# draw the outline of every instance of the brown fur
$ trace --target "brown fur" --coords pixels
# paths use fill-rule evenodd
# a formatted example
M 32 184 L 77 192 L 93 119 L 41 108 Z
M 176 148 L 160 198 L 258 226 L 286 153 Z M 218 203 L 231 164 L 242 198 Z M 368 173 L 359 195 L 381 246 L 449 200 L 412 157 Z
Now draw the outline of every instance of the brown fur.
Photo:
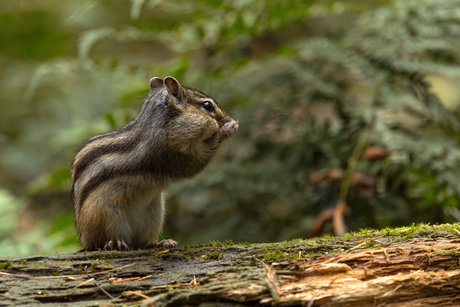
M 139 114 L 123 127 L 115 131 L 93 137 L 85 143 L 76 156 L 72 168 L 72 192 L 75 208 L 76 224 L 82 247 L 87 250 L 102 248 L 111 249 L 113 242 L 122 242 L 131 248 L 141 248 L 156 242 L 162 227 L 164 218 L 164 205 L 162 192 L 170 183 L 195 176 L 209 163 L 222 141 L 232 135 L 238 128 L 238 122 L 233 120 L 212 98 L 198 91 L 181 86 L 177 80 L 167 76 L 164 81 L 159 78 L 152 78 L 150 82 L 151 92 L 142 106 Z M 204 101 L 209 101 L 215 109 L 211 112 L 203 107 Z

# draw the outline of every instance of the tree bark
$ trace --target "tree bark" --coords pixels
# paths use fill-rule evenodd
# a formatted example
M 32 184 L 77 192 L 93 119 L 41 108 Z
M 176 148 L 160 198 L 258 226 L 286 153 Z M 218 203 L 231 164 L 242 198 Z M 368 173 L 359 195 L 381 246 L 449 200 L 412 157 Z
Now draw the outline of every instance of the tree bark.
M 230 242 L 225 243 L 213 242 L 199 246 L 168 250 L 144 250 L 124 252 L 95 252 L 55 255 L 0 258 L 0 306 L 34 304 L 42 303 L 46 306 L 55 306 L 67 303 L 73 306 L 100 306 L 106 304 L 162 306 L 386 306 L 460 306 L 460 233 L 455 230 L 438 230 L 438 225 L 425 230 L 403 235 L 384 235 L 374 232 L 374 239 L 363 236 L 345 236 L 341 238 L 320 238 L 277 243 L 236 245 Z

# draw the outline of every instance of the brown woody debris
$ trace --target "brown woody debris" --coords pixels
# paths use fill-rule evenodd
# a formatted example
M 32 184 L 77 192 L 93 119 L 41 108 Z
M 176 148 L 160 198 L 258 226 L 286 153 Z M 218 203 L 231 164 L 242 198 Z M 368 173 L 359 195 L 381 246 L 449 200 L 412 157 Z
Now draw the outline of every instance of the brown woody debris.
M 390 154 L 390 152 L 384 148 L 376 146 L 366 148 L 363 152 L 362 155 L 363 158 L 372 159 L 383 159 L 389 156 Z

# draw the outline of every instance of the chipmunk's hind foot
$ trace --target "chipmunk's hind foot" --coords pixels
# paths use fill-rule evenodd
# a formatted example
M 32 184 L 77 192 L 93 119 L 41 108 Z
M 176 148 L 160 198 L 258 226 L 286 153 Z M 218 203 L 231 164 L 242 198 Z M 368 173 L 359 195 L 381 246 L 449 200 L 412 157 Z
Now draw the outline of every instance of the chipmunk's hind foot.
M 167 249 L 172 248 L 176 248 L 177 246 L 177 242 L 171 239 L 165 239 L 157 243 L 153 243 L 147 246 L 147 248 L 165 248 Z
M 116 240 L 111 240 L 109 241 L 105 244 L 103 249 L 109 251 L 115 250 L 122 251 L 129 251 L 129 247 L 127 245 L 121 238 L 117 238 Z

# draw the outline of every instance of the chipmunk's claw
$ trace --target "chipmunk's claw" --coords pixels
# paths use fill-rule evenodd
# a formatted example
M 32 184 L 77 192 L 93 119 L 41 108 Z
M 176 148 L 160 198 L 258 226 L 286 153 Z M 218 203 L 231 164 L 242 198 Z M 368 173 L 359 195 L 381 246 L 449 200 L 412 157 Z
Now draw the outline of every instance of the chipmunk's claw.
M 106 250 L 110 251 L 114 250 L 123 251 L 129 251 L 129 247 L 127 245 L 121 238 L 117 238 L 116 240 L 111 240 L 106 243 L 103 249 Z
M 172 248 L 176 248 L 177 246 L 177 242 L 171 239 L 165 239 L 157 243 L 153 243 L 147 246 L 147 248 L 165 248 L 167 249 Z

